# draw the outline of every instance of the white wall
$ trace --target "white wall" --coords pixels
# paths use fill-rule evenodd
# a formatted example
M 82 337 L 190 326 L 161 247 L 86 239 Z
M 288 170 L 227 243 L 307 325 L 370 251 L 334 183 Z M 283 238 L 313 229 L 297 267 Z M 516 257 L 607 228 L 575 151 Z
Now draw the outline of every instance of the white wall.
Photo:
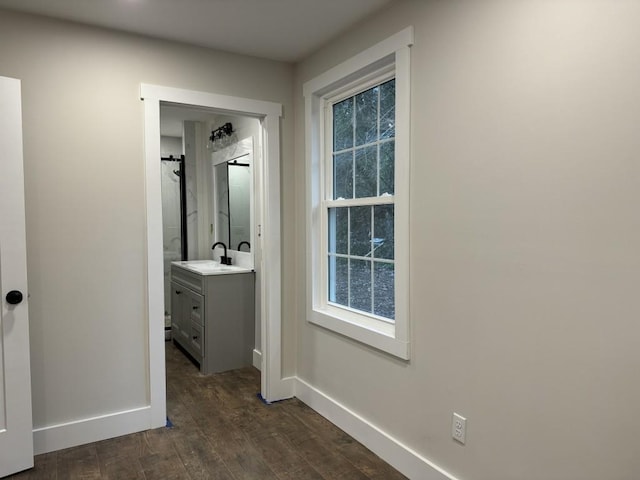
M 182 137 L 176 137 L 164 135 L 161 138 L 161 156 L 164 157 L 174 156 L 175 158 L 179 158 L 183 153 L 183 144 Z
M 255 141 L 258 140 L 260 128 L 260 123 L 256 118 L 244 116 L 215 115 L 215 117 L 209 122 L 208 127 L 209 132 L 218 128 L 228 122 L 232 123 L 235 136 L 239 141 L 249 137 L 254 137 Z
M 301 228 L 296 235 L 298 320 L 297 373 L 301 379 L 460 479 L 489 480 L 633 480 L 640 472 L 636 433 L 640 419 L 635 413 L 640 402 L 638 337 L 640 312 L 637 289 L 640 284 L 640 187 L 640 135 L 640 2 L 587 0 L 445 1 L 398 1 L 297 66 L 294 90 L 296 106 L 296 225 L 304 225 L 305 186 L 302 83 L 410 24 L 416 29 L 412 54 L 411 271 L 411 361 L 403 362 L 305 322 L 305 234 Z M 468 417 L 467 445 L 462 446 L 450 439 L 452 411 Z
M 148 385 L 146 308 L 143 126 L 143 104 L 139 97 L 141 82 L 283 103 L 282 138 L 283 164 L 292 162 L 291 67 L 287 64 L 234 55 L 0 10 L 0 74 L 22 79 L 27 232 L 34 426 L 39 429 L 148 405 Z M 291 370 L 293 359 L 291 353 L 284 360 Z M 258 76 L 262 79 L 258 86 L 253 80 Z

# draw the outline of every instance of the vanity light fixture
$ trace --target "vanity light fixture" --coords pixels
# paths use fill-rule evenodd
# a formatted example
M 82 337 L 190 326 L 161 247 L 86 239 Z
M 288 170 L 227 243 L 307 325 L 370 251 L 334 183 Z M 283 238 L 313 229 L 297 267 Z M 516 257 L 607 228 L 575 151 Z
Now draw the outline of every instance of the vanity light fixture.
M 234 133 L 233 126 L 229 121 L 220 127 L 212 131 L 207 144 L 207 148 L 211 150 L 216 151 L 226 147 L 233 143 L 234 137 L 235 137 Z

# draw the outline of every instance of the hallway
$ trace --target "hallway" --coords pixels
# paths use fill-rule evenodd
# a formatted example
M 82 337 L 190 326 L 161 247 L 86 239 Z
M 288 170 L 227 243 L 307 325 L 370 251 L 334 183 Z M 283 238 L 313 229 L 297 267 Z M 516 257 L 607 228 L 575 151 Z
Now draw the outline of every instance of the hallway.
M 392 480 L 405 478 L 367 449 L 298 400 L 293 399 L 266 406 L 256 397 L 260 382 L 259 371 L 249 368 L 208 376 L 200 375 L 196 367 L 171 343 L 166 342 L 167 374 L 167 409 L 173 427 L 157 429 L 37 456 L 34 469 L 7 478 L 14 480 L 35 479 L 118 479 L 161 480 L 176 479 L 315 480 Z

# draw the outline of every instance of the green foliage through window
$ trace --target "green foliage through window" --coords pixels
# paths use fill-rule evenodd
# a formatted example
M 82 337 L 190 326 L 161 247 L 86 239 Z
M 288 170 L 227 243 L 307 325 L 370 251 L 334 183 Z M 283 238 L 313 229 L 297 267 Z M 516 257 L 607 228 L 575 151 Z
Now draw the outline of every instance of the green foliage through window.
M 332 146 L 333 176 L 333 200 L 376 199 L 368 204 L 328 208 L 328 288 L 328 300 L 333 303 L 392 320 L 395 315 L 394 217 L 395 119 L 395 79 L 391 79 L 357 94 L 333 104 L 332 113 L 333 142 Z

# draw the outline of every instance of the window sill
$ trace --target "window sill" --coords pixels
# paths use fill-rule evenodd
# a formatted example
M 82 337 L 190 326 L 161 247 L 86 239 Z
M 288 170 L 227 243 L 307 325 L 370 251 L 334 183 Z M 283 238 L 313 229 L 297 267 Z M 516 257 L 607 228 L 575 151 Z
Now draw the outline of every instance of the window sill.
M 343 318 L 335 315 L 335 311 L 339 309 L 329 307 L 325 310 L 314 308 L 309 316 L 309 322 L 367 345 L 404 360 L 409 360 L 409 342 L 396 338 L 396 329 L 395 325 L 373 319 L 367 319 L 366 322 L 359 322 L 352 318 Z

